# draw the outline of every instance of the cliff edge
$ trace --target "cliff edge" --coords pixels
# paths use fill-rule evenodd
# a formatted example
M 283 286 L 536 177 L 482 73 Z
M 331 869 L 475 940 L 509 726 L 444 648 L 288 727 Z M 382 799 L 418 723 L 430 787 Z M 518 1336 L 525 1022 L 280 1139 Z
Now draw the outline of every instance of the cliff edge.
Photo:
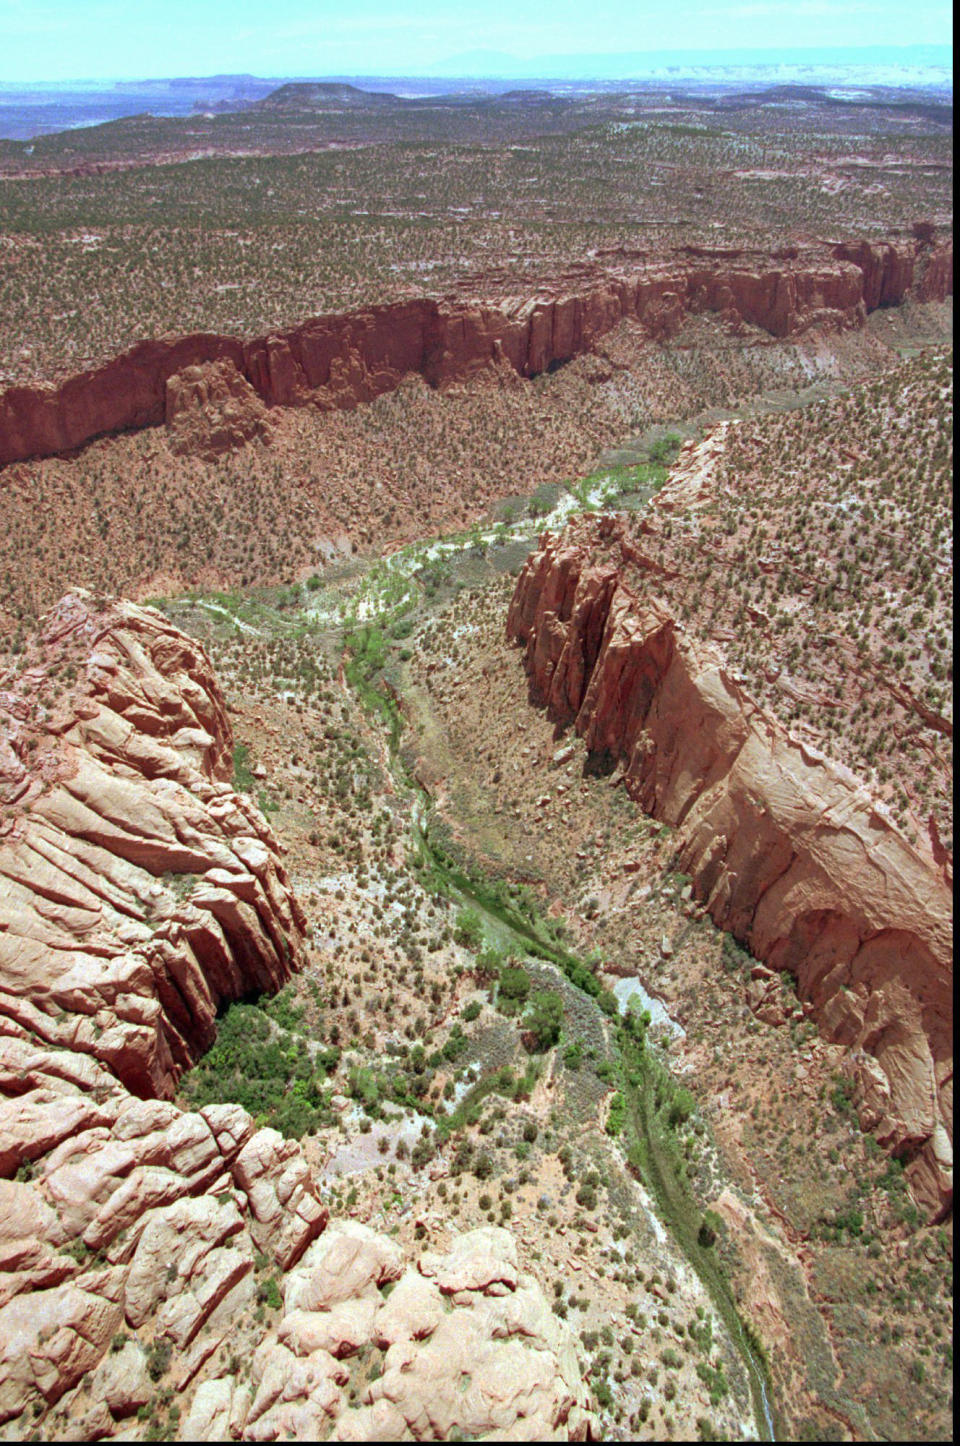
M 206 333 L 147 340 L 100 366 L 52 384 L 12 386 L 0 395 L 0 464 L 72 450 L 100 435 L 178 422 L 185 391 L 198 388 L 193 368 L 217 364 L 216 376 L 199 391 L 224 390 L 235 397 L 250 390 L 268 407 L 314 405 L 324 410 L 353 408 L 395 389 L 405 375 L 418 374 L 435 387 L 461 381 L 496 363 L 507 364 L 523 377 L 536 376 L 583 353 L 626 318 L 639 322 L 654 340 L 674 335 L 687 315 L 715 312 L 735 328 L 747 323 L 781 339 L 814 329 L 847 330 L 861 326 L 870 311 L 907 300 L 942 300 L 952 293 L 952 244 L 920 222 L 911 235 L 883 242 L 853 241 L 802 245 L 772 253 L 689 247 L 659 256 L 618 252 L 543 283 L 533 295 L 518 295 L 508 279 L 481 278 L 441 301 L 425 298 L 304 321 L 295 327 L 253 340 Z M 190 373 L 185 386 L 167 384 L 184 371 Z
M 947 1212 L 952 1196 L 952 905 L 943 869 L 922 842 L 915 847 L 855 775 L 797 739 L 743 690 L 715 646 L 694 639 L 657 596 L 656 574 L 643 554 L 641 534 L 620 517 L 581 517 L 560 536 L 546 534 L 520 575 L 508 617 L 508 635 L 523 645 L 533 694 L 559 722 L 571 721 L 591 752 L 620 762 L 625 789 L 647 812 L 676 828 L 676 862 L 715 921 L 748 945 L 755 958 L 795 975 L 799 993 L 828 1037 L 849 1047 L 857 1081 L 861 1122 L 907 1162 L 914 1190 L 937 1217 Z

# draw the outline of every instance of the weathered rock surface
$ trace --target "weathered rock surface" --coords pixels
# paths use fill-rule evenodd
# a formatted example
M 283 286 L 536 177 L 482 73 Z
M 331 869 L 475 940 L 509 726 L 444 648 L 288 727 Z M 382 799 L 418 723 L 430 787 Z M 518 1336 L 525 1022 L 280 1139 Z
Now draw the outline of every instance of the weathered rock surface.
M 129 604 L 99 605 L 88 595 L 71 594 L 52 610 L 25 665 L 0 693 L 0 795 L 6 807 L 0 830 L 0 1015 L 21 1069 L 35 1056 L 38 1076 L 48 1074 L 44 1046 L 66 1047 L 73 1052 L 59 1073 L 76 1071 L 82 1054 L 97 1062 L 85 1083 L 93 1087 L 105 1069 L 138 1095 L 170 1097 L 180 1073 L 212 1042 L 217 1005 L 253 989 L 276 989 L 301 960 L 304 918 L 287 882 L 273 835 L 252 802 L 231 788 L 231 735 L 222 699 L 203 650 L 155 613 Z M 64 1115 L 40 1088 L 31 1090 L 29 1124 L 20 1145 L 26 1158 L 98 1122 L 95 1092 L 85 1091 Z
M 400 1438 L 422 1433 L 433 1411 L 449 1430 L 586 1437 L 593 1417 L 568 1331 L 557 1323 L 538 1289 L 518 1278 L 516 1248 L 505 1231 L 457 1242 L 435 1268 L 462 1287 L 452 1309 L 388 1237 L 350 1219 L 329 1223 L 319 1184 L 301 1148 L 230 1103 L 184 1112 L 170 1100 L 180 1074 L 213 1039 L 216 1005 L 254 988 L 277 988 L 300 962 L 304 924 L 267 824 L 249 801 L 230 788 L 231 740 L 223 703 L 203 651 L 153 611 L 74 595 L 54 609 L 16 676 L 3 679 L 0 789 L 6 806 L 0 826 L 0 1433 L 7 1439 L 96 1439 L 143 1434 L 135 1414 L 162 1399 L 177 1405 L 166 1426 L 181 1439 L 313 1439 L 334 1429 L 350 1440 L 381 1428 Z M 459 1345 L 456 1358 L 444 1348 L 391 1378 L 389 1398 L 368 1387 L 362 1408 L 348 1407 L 346 1389 L 357 1353 L 425 1342 L 442 1326 Z M 462 1392 L 463 1362 L 475 1347 L 480 1370 L 476 1391 Z M 257 1291 L 268 1282 L 267 1297 L 286 1304 L 265 1316 Z M 483 1281 L 496 1280 L 504 1296 L 486 1302 Z M 400 1277 L 408 1283 L 394 1302 L 383 1290 Z
M 449 1439 L 454 1436 L 521 1440 L 584 1439 L 591 1425 L 586 1409 L 586 1396 L 569 1332 L 552 1313 L 538 1285 L 517 1270 L 516 1244 L 509 1232 L 498 1228 L 479 1228 L 455 1239 L 446 1255 L 427 1254 L 418 1261 L 421 1274 L 446 1283 L 453 1309 L 443 1308 L 441 1296 L 414 1286 L 415 1277 L 406 1274 L 378 1315 L 378 1334 L 389 1341 L 381 1375 L 367 1387 L 361 1406 L 342 1412 L 332 1432 L 334 1440 L 395 1439 Z M 488 1294 L 495 1280 L 503 1294 Z M 403 1292 L 402 1306 L 393 1302 Z
M 592 752 L 620 760 L 628 793 L 654 816 L 676 827 L 677 862 L 718 924 L 746 942 L 757 959 L 796 975 L 798 990 L 829 1038 L 850 1046 L 864 1121 L 885 1145 L 907 1159 L 914 1189 L 936 1215 L 947 1210 L 953 1193 L 949 1133 L 952 1117 L 952 907 L 944 876 L 932 854 L 912 845 L 854 775 L 790 735 L 780 721 L 760 708 L 730 675 L 718 650 L 691 638 L 656 596 L 656 575 L 643 552 L 642 528 L 633 534 L 621 518 L 582 519 L 559 537 L 546 534 L 519 578 L 508 619 L 508 635 L 523 643 L 533 690 L 556 720 L 572 721 Z
M 323 409 L 353 408 L 397 387 L 403 376 L 416 372 L 436 387 L 461 380 L 495 363 L 505 363 L 522 376 L 533 376 L 586 351 L 625 318 L 635 318 L 657 339 L 676 333 L 688 313 L 715 312 L 735 326 L 747 323 L 782 339 L 816 327 L 832 330 L 860 327 L 869 311 L 907 299 L 941 300 L 952 293 L 952 246 L 923 229 L 884 243 L 860 241 L 800 246 L 774 253 L 688 248 L 661 256 L 614 252 L 603 254 L 604 268 L 587 267 L 543 285 L 533 297 L 456 295 L 441 302 L 425 298 L 343 315 L 314 318 L 280 334 L 252 340 L 209 334 L 147 340 L 103 365 L 53 386 L 15 386 L 0 395 L 0 464 L 74 449 L 100 434 L 171 423 L 184 446 L 211 452 L 262 433 L 266 424 L 250 393 L 269 406 L 315 405 Z
M 173 451 L 211 460 L 255 438 L 270 440 L 271 428 L 267 408 L 258 394 L 229 358 L 225 357 L 218 361 L 186 368 L 167 379 L 166 388 L 165 419 Z

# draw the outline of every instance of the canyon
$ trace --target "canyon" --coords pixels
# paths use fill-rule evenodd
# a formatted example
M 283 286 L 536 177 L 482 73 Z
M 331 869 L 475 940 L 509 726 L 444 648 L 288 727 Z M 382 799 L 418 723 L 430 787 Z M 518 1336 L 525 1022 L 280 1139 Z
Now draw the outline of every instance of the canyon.
M 215 1038 L 215 1016 L 230 999 L 277 990 L 304 962 L 305 919 L 288 883 L 276 837 L 251 799 L 231 788 L 232 736 L 223 698 L 203 648 L 153 611 L 75 592 L 49 612 L 14 685 L 0 695 L 2 816 L 0 827 L 0 1082 L 0 1427 L 19 1436 L 37 1431 L 93 1439 L 142 1429 L 163 1401 L 183 1439 L 334 1438 L 497 1432 L 585 1439 L 594 1420 L 568 1328 L 555 1318 L 508 1230 L 482 1226 L 410 1259 L 395 1240 L 352 1218 L 332 1219 L 318 1173 L 300 1145 L 229 1102 L 187 1111 L 171 1100 L 180 1077 Z M 358 1358 L 382 1351 L 382 1370 L 358 1378 Z
M 9 525 L 0 596 L 0 1437 L 7 1439 L 949 1440 L 952 1429 L 952 157 L 945 107 L 918 108 L 896 92 L 701 91 L 702 87 L 385 99 L 348 88 L 285 88 L 265 107 L 175 119 L 144 116 L 0 147 L 0 491 Z
M 657 568 L 644 553 L 645 521 L 635 530 L 621 518 L 580 519 L 560 535 L 546 534 L 521 571 L 507 621 L 507 634 L 522 645 L 533 694 L 558 724 L 572 723 L 593 755 L 620 765 L 622 785 L 646 812 L 674 828 L 675 866 L 690 876 L 696 896 L 718 924 L 747 945 L 755 960 L 754 979 L 772 980 L 774 970 L 787 970 L 796 978 L 799 996 L 829 1038 L 848 1045 L 862 1122 L 887 1148 L 904 1157 L 915 1188 L 935 1220 L 948 1214 L 952 1199 L 952 910 L 949 873 L 928 839 L 913 845 L 854 773 L 794 736 L 742 688 L 718 648 L 690 633 L 657 596 Z
M 516 296 L 518 284 L 505 273 L 464 280 L 446 300 L 416 299 L 308 321 L 255 340 L 203 333 L 145 341 L 99 366 L 56 383 L 9 387 L 0 397 L 0 465 L 72 451 L 101 435 L 169 424 L 182 427 L 185 394 L 193 388 L 195 407 L 204 391 L 192 369 L 213 367 L 212 390 L 274 407 L 314 406 L 322 410 L 352 409 L 396 389 L 405 375 L 420 374 L 430 386 L 443 389 L 502 362 L 523 378 L 538 376 L 583 354 L 627 317 L 637 320 L 654 340 L 674 336 L 687 316 L 713 312 L 734 328 L 747 324 L 778 338 L 860 328 L 869 312 L 907 300 L 941 301 L 952 294 L 952 244 L 926 222 L 917 222 L 910 234 L 883 241 L 805 243 L 765 253 L 689 246 L 665 255 L 601 251 L 596 259 L 539 285 L 533 293 Z M 265 423 L 257 416 L 239 428 L 239 440 L 263 432 Z

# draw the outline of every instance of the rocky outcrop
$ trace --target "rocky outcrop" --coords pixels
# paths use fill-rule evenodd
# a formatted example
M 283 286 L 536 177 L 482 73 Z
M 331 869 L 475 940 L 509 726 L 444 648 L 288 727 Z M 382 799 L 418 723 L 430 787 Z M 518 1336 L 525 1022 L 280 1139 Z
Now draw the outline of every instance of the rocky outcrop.
M 0 1424 L 6 1436 L 81 1439 L 114 1435 L 146 1402 L 154 1402 L 160 1381 L 181 1402 L 180 1439 L 316 1439 L 332 1427 L 335 1440 L 397 1439 L 509 1433 L 511 1439 L 586 1439 L 591 1431 L 590 1402 L 568 1329 L 555 1318 L 539 1286 L 519 1268 L 515 1242 L 506 1230 L 482 1229 L 453 1240 L 447 1256 L 424 1255 L 416 1268 L 391 1239 L 352 1219 L 329 1221 L 315 1179 L 298 1144 L 259 1129 L 240 1106 L 221 1105 L 183 1114 L 171 1103 L 136 1101 L 103 1069 L 96 1078 L 97 1119 L 33 1160 L 29 1178 L 0 1179 Z M 29 1071 L 66 1112 L 92 1088 L 90 1078 L 67 1079 L 60 1056 L 32 1056 Z M 352 1356 L 382 1350 L 382 1369 L 353 1406 L 346 1397 Z M 266 1323 L 257 1307 L 258 1283 L 286 1269 L 279 1316 Z M 27 1062 L 0 1037 L 0 1062 L 6 1072 Z M 26 1095 L 9 1095 L 2 1105 L 4 1123 L 16 1121 Z M 249 1382 L 235 1377 L 241 1349 L 252 1362 Z
M 921 226 L 909 237 L 879 243 L 856 241 L 798 247 L 772 253 L 691 248 L 660 256 L 605 252 L 601 262 L 557 279 L 520 298 L 492 281 L 443 300 L 419 299 L 343 315 L 314 318 L 288 330 L 254 340 L 208 334 L 145 341 L 106 364 L 53 386 L 14 386 L 0 396 L 0 464 L 70 450 L 106 433 L 160 425 L 171 420 L 168 397 L 172 378 L 174 399 L 204 391 L 192 369 L 215 366 L 214 410 L 237 411 L 235 372 L 267 407 L 314 405 L 323 409 L 353 408 L 395 388 L 406 374 L 419 373 L 434 387 L 456 382 L 499 362 L 523 376 L 534 376 L 585 352 L 627 317 L 640 322 L 654 339 L 673 335 L 689 313 L 717 312 L 733 325 L 750 324 L 782 339 L 813 328 L 848 329 L 862 324 L 868 311 L 915 296 L 922 300 L 942 299 L 952 293 L 952 246 Z M 210 427 L 216 447 L 237 430 L 230 416 Z M 253 435 L 247 418 L 238 435 Z M 242 412 L 250 412 L 250 398 L 244 393 Z
M 136 1415 L 174 1402 L 165 1431 L 182 1439 L 365 1439 L 381 1430 L 397 1440 L 438 1430 L 537 1439 L 586 1438 L 593 1418 L 571 1338 L 531 1279 L 520 1272 L 514 1240 L 504 1231 L 480 1231 L 415 1267 L 392 1240 L 351 1219 L 330 1223 L 317 1176 L 301 1146 L 227 1102 L 183 1112 L 170 1098 L 180 1074 L 214 1038 L 216 1006 L 249 991 L 277 988 L 301 962 L 304 921 L 286 879 L 272 832 L 250 801 L 230 788 L 231 738 L 224 705 L 203 650 L 154 611 L 77 593 L 59 603 L 0 692 L 0 1406 L 3 1439 L 94 1439 L 143 1433 Z M 348 1399 L 353 1356 L 385 1351 L 379 1378 Z
M 288 885 L 273 834 L 250 799 L 232 790 L 231 728 L 204 650 L 154 611 L 74 593 L 52 610 L 24 664 L 0 692 L 0 961 L 0 1017 L 5 1033 L 27 1050 L 68 1048 L 74 1060 L 86 1055 L 140 1096 L 169 1098 L 180 1074 L 212 1043 L 217 1007 L 252 990 L 275 990 L 301 960 L 304 917 Z M 40 1152 L 76 1129 L 39 1090 L 24 1150 Z M 96 1124 L 92 1096 L 82 1107 Z
M 849 1046 L 858 1081 L 862 1119 L 888 1148 L 907 1158 L 915 1190 L 936 1215 L 948 1209 L 952 1191 L 952 1006 L 951 895 L 933 854 L 914 847 L 854 775 L 795 738 L 746 694 L 712 646 L 695 642 L 656 597 L 655 575 L 642 551 L 642 532 L 633 535 L 622 518 L 581 519 L 561 537 L 547 534 L 521 573 L 509 613 L 508 634 L 523 644 L 534 694 L 557 720 L 572 721 L 592 752 L 621 762 L 626 789 L 648 812 L 676 828 L 676 860 L 716 922 L 747 943 L 756 958 L 796 976 L 798 991 L 830 1038 Z
M 165 418 L 170 437 L 171 449 L 175 452 L 211 460 L 254 439 L 269 441 L 272 431 L 266 406 L 250 384 L 228 357 L 218 361 L 186 368 L 167 379 Z

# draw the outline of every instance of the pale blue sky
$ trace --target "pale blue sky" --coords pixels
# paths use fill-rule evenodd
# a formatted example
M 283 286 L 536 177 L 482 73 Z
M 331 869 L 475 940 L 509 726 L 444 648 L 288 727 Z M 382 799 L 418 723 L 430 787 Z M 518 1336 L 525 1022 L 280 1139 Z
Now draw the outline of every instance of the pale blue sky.
M 479 50 L 504 52 L 517 57 L 684 49 L 697 50 L 950 43 L 951 7 L 942 0 L 698 0 L 475 0 L 233 0 L 0 0 L 0 81 L 173 76 L 244 72 L 268 76 L 323 74 L 407 75 L 436 72 L 447 59 Z

